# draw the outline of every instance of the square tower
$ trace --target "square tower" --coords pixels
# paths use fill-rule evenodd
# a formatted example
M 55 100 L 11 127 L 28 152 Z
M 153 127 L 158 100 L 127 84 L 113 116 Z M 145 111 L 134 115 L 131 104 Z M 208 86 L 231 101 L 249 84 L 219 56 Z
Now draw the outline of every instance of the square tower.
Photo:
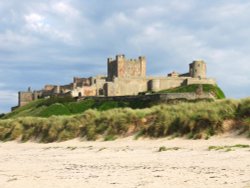
M 108 58 L 107 62 L 108 72 L 108 80 L 110 81 L 114 79 L 112 78 L 136 78 L 145 77 L 146 75 L 146 58 L 141 56 L 137 59 L 129 59 L 129 60 L 125 58 L 125 55 L 117 55 L 115 59 L 113 60 L 112 58 Z

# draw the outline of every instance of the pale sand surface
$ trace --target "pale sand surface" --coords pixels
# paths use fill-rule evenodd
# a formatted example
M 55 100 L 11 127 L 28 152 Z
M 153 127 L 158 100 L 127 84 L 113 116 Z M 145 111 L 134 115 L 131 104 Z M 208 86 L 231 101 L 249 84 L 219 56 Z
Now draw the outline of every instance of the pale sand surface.
M 131 138 L 121 139 L 115 141 L 105 142 L 100 141 L 94 142 L 81 142 L 76 140 L 60 143 L 43 144 L 31 143 L 20 144 L 16 142 L 0 143 L 0 188 L 65 188 L 70 187 L 74 188 L 109 187 L 133 188 L 142 187 L 154 188 L 173 187 L 185 188 L 190 187 L 209 187 L 214 188 L 219 187 L 223 188 L 230 187 L 234 188 L 245 187 L 250 187 L 250 148 L 239 148 L 229 152 L 221 151 L 208 151 L 208 147 L 212 145 L 221 145 L 250 144 L 250 140 L 243 138 L 233 138 L 232 137 L 214 137 L 208 140 L 165 139 L 151 140 L 147 139 L 135 141 Z M 179 147 L 182 149 L 171 151 L 157 152 L 160 146 L 171 147 Z

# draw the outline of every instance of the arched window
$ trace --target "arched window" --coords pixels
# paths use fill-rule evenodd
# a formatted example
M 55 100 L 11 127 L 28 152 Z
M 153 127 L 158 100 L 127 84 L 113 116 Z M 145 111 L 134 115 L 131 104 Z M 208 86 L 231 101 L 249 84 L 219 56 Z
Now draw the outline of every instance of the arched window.
M 104 90 L 103 89 L 99 89 L 99 95 L 104 95 Z

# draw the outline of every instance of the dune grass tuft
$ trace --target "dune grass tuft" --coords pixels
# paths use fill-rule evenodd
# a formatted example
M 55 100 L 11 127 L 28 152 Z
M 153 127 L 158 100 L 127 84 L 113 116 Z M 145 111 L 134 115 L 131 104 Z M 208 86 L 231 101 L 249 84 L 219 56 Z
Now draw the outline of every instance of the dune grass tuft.
M 176 151 L 180 149 L 179 147 L 170 147 L 168 148 L 164 146 L 160 146 L 162 147 L 159 147 L 158 152 L 167 151 Z
M 226 152 L 231 151 L 233 151 L 238 148 L 250 148 L 250 145 L 241 144 L 238 144 L 234 145 L 231 146 L 229 145 L 223 146 L 209 146 L 208 149 L 209 151 L 213 150 L 217 151 L 221 150 Z
M 250 116 L 249 112 L 250 106 L 250 99 L 244 99 L 242 100 L 220 100 L 212 102 L 181 103 L 168 105 L 164 104 L 142 109 L 118 108 L 103 111 L 91 109 L 87 110 L 83 113 L 69 116 L 51 116 L 47 118 L 35 117 L 22 117 L 0 120 L 0 141 L 18 140 L 24 142 L 30 140 L 47 143 L 69 140 L 77 137 L 88 140 L 104 139 L 105 140 L 113 140 L 119 137 L 124 137 L 135 134 L 135 138 L 143 137 L 152 137 L 156 138 L 169 136 L 173 136 L 185 137 L 191 139 L 207 139 L 212 136 L 223 132 L 223 122 L 226 120 L 236 120 L 240 123 L 237 128 L 242 127 L 242 133 L 247 133 L 250 137 Z

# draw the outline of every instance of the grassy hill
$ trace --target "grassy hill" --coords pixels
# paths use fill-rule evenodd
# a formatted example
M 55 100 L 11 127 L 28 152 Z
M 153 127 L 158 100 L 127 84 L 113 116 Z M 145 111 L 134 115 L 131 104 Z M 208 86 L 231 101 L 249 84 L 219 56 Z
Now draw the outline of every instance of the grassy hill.
M 143 108 L 148 107 L 149 104 L 138 101 L 127 102 L 109 101 L 96 101 L 92 99 L 88 99 L 78 102 L 73 99 L 74 98 L 69 98 L 53 97 L 55 98 L 45 99 L 40 99 L 32 102 L 24 106 L 19 108 L 12 112 L 7 114 L 3 117 L 5 119 L 23 117 L 29 116 L 36 117 L 49 117 L 53 115 L 59 116 L 62 115 L 72 115 L 81 113 L 89 109 L 95 109 L 99 111 L 103 111 L 115 108 L 123 108 L 127 107 L 134 108 Z
M 192 92 L 196 92 L 200 85 L 196 84 L 192 84 L 192 85 L 178 87 L 176 88 L 165 90 L 163 90 L 156 93 L 179 93 Z M 219 99 L 223 99 L 225 98 L 225 94 L 224 93 L 217 85 L 203 84 L 202 87 L 204 92 L 208 92 L 212 93 L 215 97 L 215 98 Z
M 152 102 L 146 102 L 138 100 L 134 101 L 127 102 L 123 101 L 96 101 L 92 99 L 87 99 L 83 101 L 77 102 L 74 98 L 68 97 L 53 97 L 48 99 L 40 99 L 32 102 L 24 106 L 19 108 L 3 117 L 4 119 L 30 116 L 35 117 L 49 117 L 55 115 L 57 116 L 62 115 L 72 115 L 82 113 L 89 109 L 95 109 L 99 111 L 103 111 L 116 108 L 123 108 L 128 107 L 134 109 L 140 109 L 150 107 L 158 103 Z M 191 92 L 195 92 L 200 85 L 188 85 L 190 86 L 185 86 L 167 90 L 160 91 L 159 93 L 176 93 Z M 209 85 L 203 85 L 203 90 L 206 92 L 210 92 L 214 94 L 216 98 L 220 99 L 225 98 L 225 96 L 221 89 L 217 86 Z
M 164 104 L 142 109 L 121 108 L 117 108 L 104 111 L 90 109 L 80 114 L 68 116 L 52 116 L 48 118 L 34 117 L 23 117 L 0 120 L 0 141 L 19 140 L 23 142 L 30 140 L 38 142 L 46 142 L 63 141 L 75 138 L 79 138 L 89 140 L 103 139 L 104 140 L 112 140 L 118 137 L 125 137 L 133 134 L 137 138 L 141 136 L 158 138 L 167 136 L 178 137 L 186 137 L 192 139 L 197 139 L 202 138 L 207 139 L 211 136 L 227 131 L 237 130 L 239 133 L 243 133 L 250 137 L 250 98 L 242 100 L 219 100 L 211 102 L 183 103 L 168 105 Z M 44 103 L 43 99 L 32 103 L 37 105 Z M 43 104 L 40 108 L 46 110 Z M 30 110 L 27 105 L 25 110 Z M 226 124 L 226 129 L 223 128 Z

